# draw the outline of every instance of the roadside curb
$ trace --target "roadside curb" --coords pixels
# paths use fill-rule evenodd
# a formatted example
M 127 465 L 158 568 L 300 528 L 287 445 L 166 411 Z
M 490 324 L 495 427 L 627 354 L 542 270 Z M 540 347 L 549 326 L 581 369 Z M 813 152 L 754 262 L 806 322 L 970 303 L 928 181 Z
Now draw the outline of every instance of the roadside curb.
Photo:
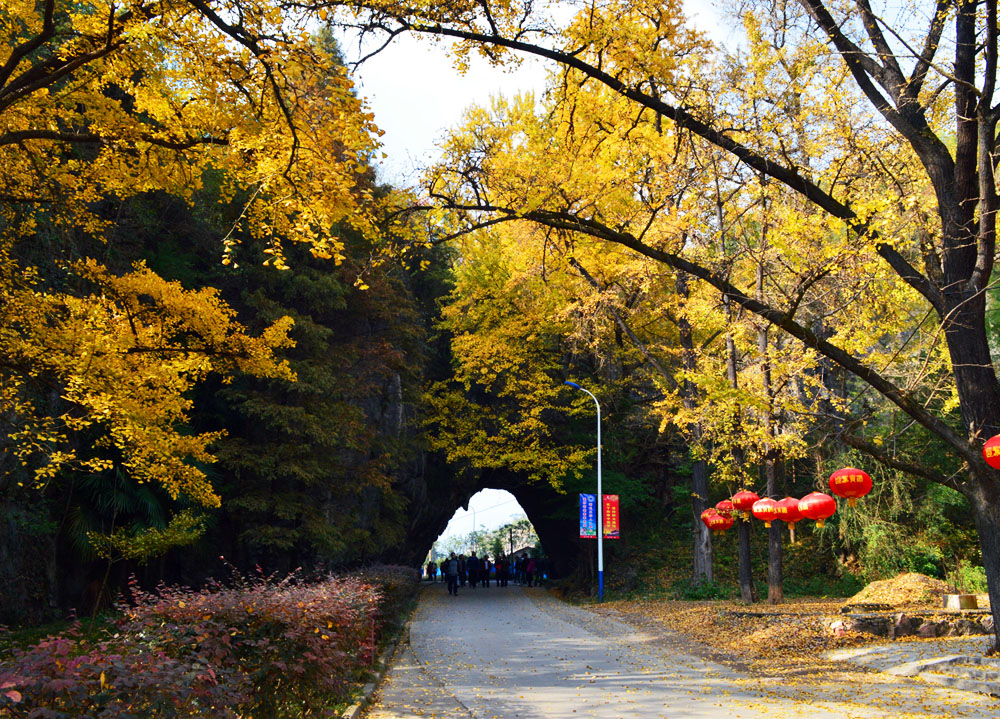
M 889 669 L 887 673 L 899 676 L 914 677 L 942 686 L 996 696 L 1000 696 L 1000 665 L 997 661 L 975 656 L 952 655 L 938 658 L 911 662 Z
M 341 714 L 341 719 L 358 719 L 371 701 L 375 691 L 381 683 L 389 669 L 399 647 L 405 642 L 409 642 L 410 634 L 410 624 L 418 602 L 414 602 L 414 606 L 410 611 L 401 630 L 396 638 L 378 657 L 376 662 L 377 670 L 373 679 L 362 687 L 361 697 Z M 423 590 L 422 585 L 415 597 L 419 597 Z

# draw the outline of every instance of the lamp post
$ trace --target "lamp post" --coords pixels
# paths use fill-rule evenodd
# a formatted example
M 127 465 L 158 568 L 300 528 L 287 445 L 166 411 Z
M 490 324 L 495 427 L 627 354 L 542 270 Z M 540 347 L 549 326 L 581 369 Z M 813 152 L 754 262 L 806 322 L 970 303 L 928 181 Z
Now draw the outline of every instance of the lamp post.
M 563 383 L 584 392 L 594 400 L 597 410 L 597 513 L 598 517 L 597 528 L 598 574 L 598 595 L 599 601 L 603 601 L 603 509 L 602 486 L 601 441 L 601 414 L 599 402 L 592 393 L 570 380 Z

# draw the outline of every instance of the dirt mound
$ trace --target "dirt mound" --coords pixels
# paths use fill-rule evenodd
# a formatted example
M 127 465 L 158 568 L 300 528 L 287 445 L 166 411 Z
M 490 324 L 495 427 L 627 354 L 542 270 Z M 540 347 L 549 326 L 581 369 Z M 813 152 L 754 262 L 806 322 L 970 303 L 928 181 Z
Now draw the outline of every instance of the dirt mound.
M 872 582 L 861 591 L 846 601 L 844 606 L 863 604 L 875 604 L 888 605 L 893 608 L 927 605 L 941 605 L 941 595 L 948 593 L 955 593 L 956 589 L 943 581 L 917 573 L 905 573 L 889 579 Z

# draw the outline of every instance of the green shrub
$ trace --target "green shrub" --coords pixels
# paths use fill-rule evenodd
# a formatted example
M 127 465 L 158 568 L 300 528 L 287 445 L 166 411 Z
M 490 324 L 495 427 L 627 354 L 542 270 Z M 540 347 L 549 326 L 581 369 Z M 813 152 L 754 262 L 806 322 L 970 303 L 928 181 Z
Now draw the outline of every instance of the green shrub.
M 888 522 L 870 524 L 863 529 L 863 540 L 859 555 L 865 578 L 869 580 L 884 578 L 907 572 L 915 572 L 937 578 L 943 577 L 943 555 L 940 548 L 926 540 L 920 533 L 915 535 L 902 525 Z
M 846 572 L 842 577 L 834 577 L 818 575 L 803 579 L 785 579 L 784 584 L 784 589 L 786 596 L 793 597 L 849 597 L 859 592 L 865 585 L 864 581 L 856 575 Z
M 958 567 L 947 575 L 947 581 L 958 589 L 959 592 L 973 594 L 987 592 L 987 583 L 985 570 L 982 566 L 973 564 L 965 560 L 959 562 Z
M 680 599 L 692 601 L 722 599 L 731 599 L 734 595 L 734 590 L 730 587 L 725 586 L 712 581 L 708 582 L 696 583 L 689 579 L 674 581 L 667 593 L 671 599 Z

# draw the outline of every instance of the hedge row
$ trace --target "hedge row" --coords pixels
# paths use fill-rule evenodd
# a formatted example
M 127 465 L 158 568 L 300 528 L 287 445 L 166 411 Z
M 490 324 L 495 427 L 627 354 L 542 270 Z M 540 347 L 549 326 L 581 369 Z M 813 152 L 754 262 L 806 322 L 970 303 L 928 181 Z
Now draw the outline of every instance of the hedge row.
M 279 582 L 262 577 L 196 591 L 168 586 L 147 594 L 133 585 L 114 632 L 95 640 L 86 638 L 78 625 L 59 636 L 52 636 L 27 649 L 15 650 L 11 659 L 0 664 L 0 716 L 43 718 L 95 717 L 120 719 L 154 717 L 253 717 L 257 719 L 334 715 L 369 669 L 380 639 L 393 624 L 419 582 L 416 570 L 402 567 L 380 567 L 357 575 L 304 582 L 293 576 Z

